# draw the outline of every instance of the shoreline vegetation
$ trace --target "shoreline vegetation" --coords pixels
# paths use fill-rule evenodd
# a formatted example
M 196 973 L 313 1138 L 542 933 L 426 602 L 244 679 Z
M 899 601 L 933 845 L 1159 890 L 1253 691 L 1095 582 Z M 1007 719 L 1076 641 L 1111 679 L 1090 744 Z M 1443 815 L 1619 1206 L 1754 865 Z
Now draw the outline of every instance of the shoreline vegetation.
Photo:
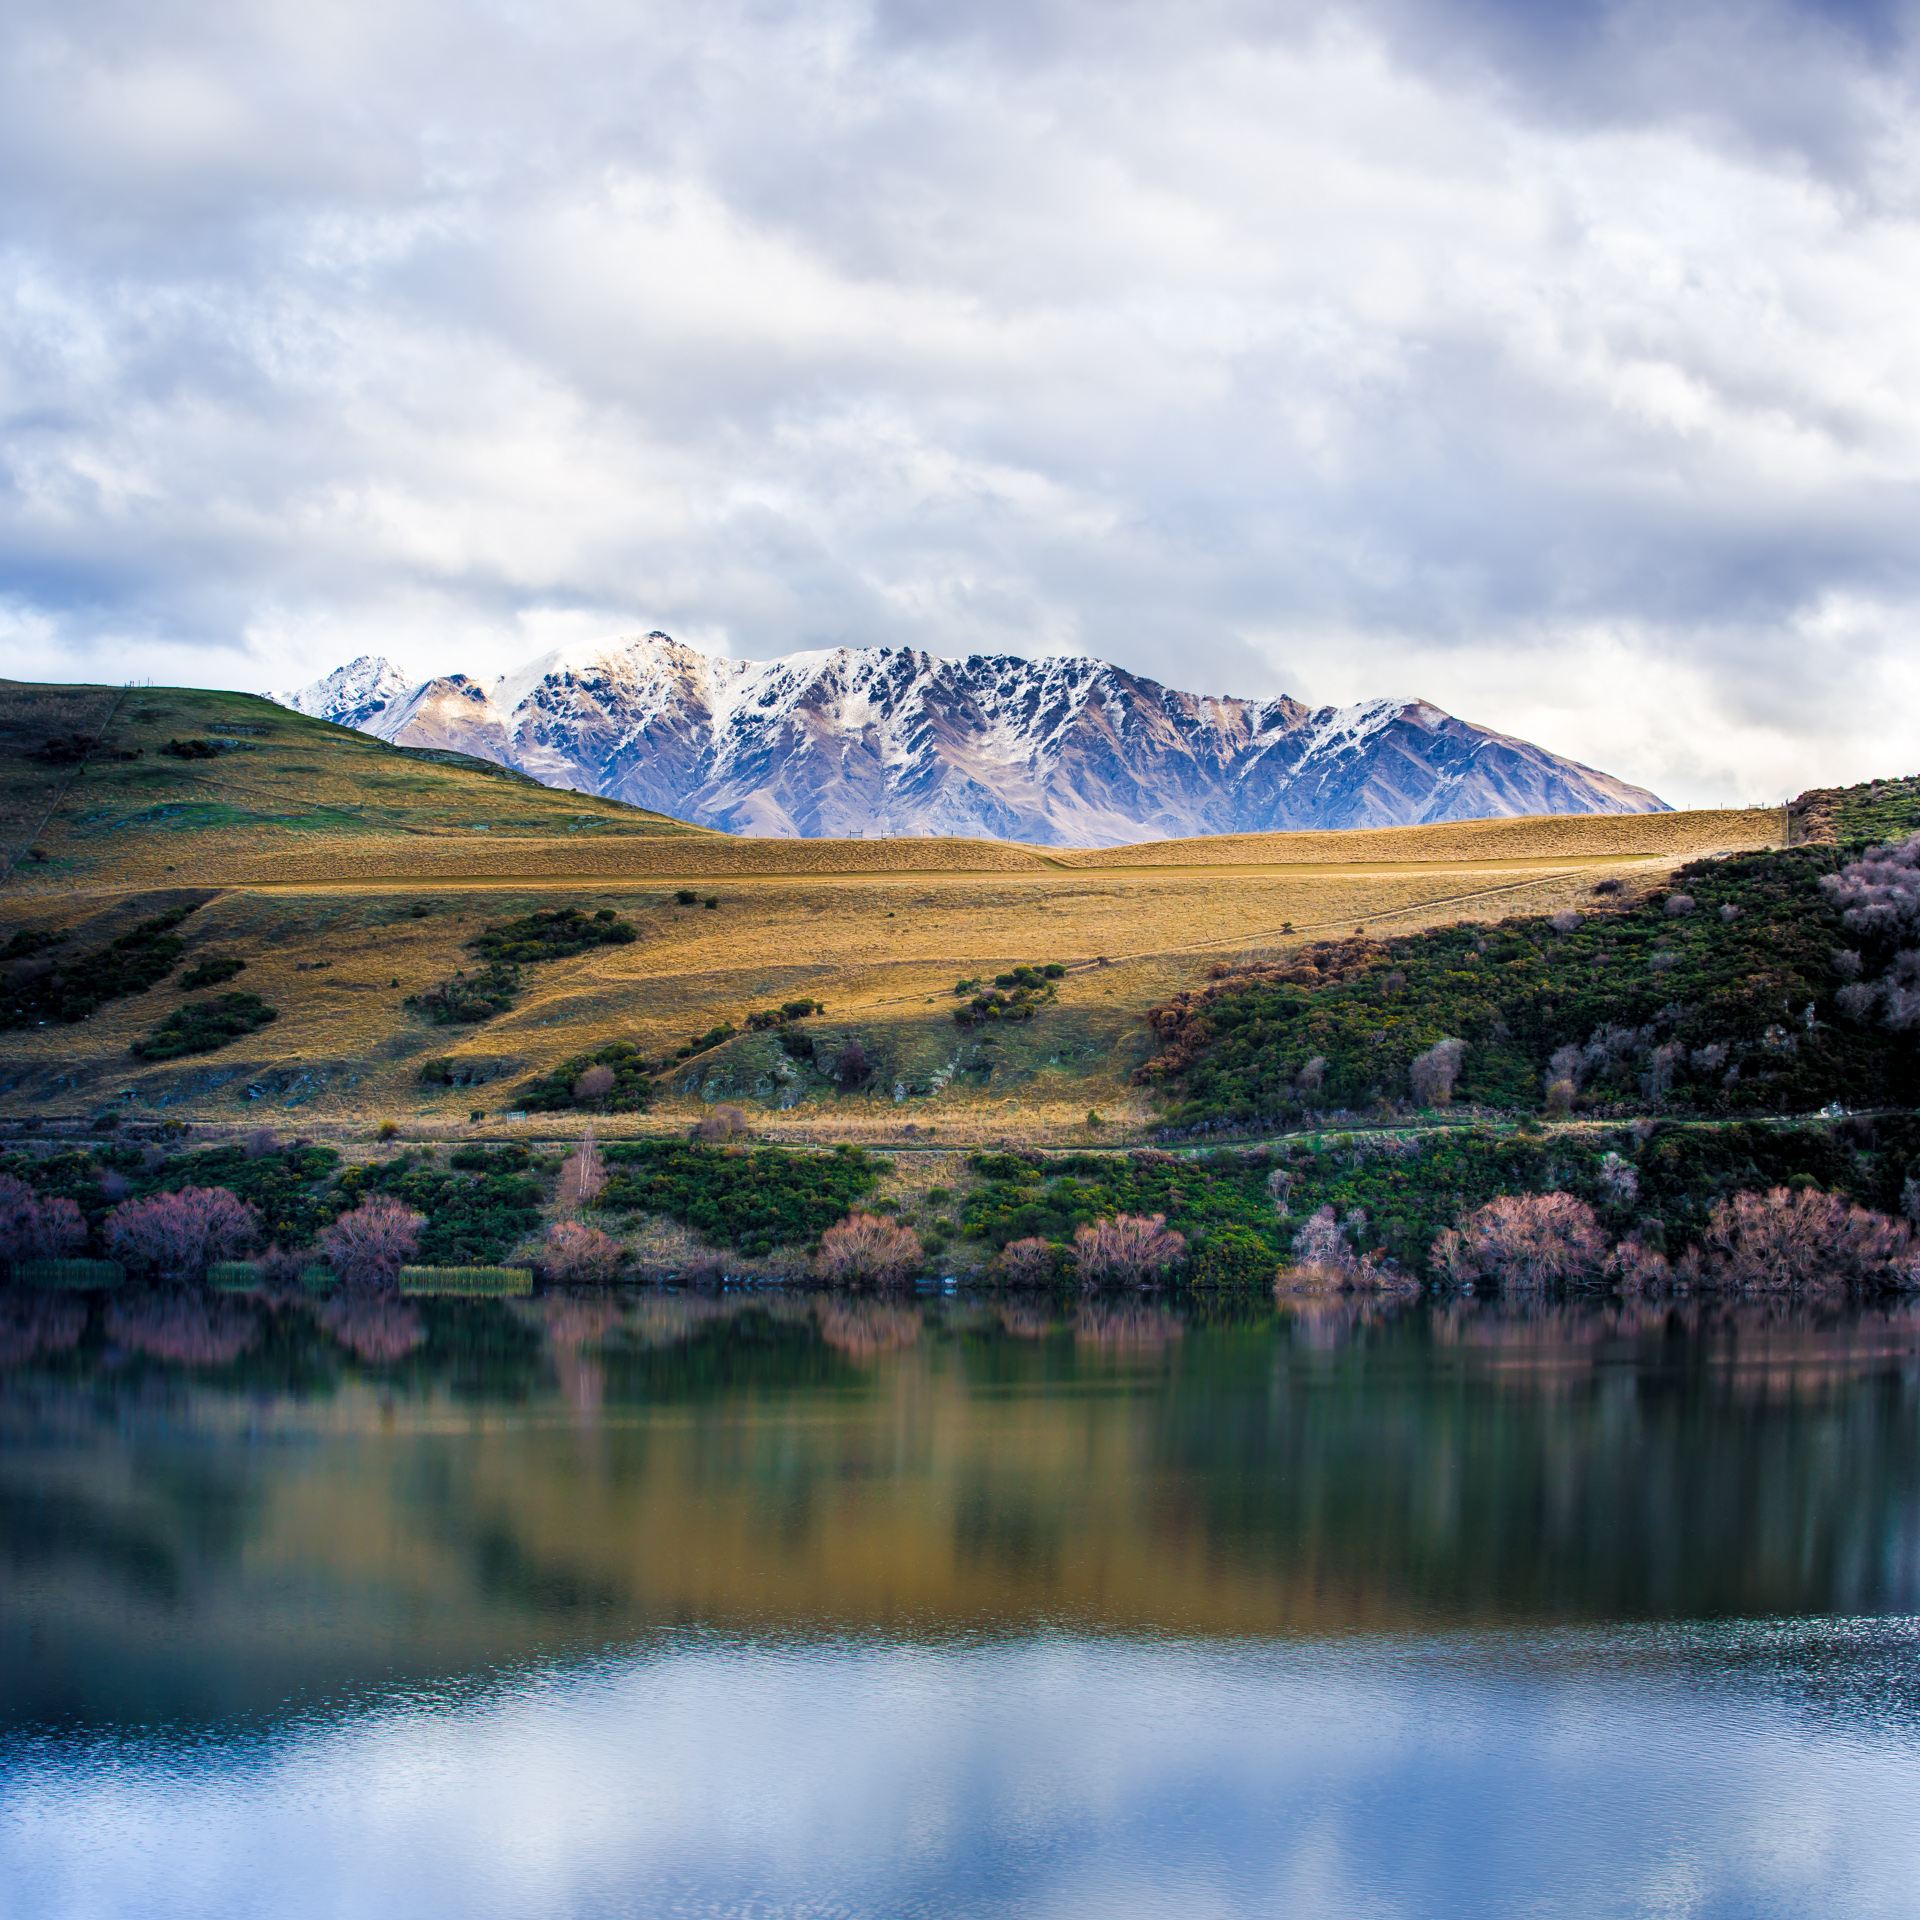
M 54 810 L 41 695 L 15 690 L 0 745 L 34 820 L 73 819 L 15 860 L 14 923 L 0 940 L 0 1016 L 17 1057 L 0 1088 L 0 1256 L 23 1282 L 72 1291 L 113 1270 L 116 1296 L 201 1289 L 335 1299 L 346 1325 L 365 1304 L 436 1293 L 647 1285 L 848 1286 L 881 1294 L 949 1284 L 1064 1296 L 1542 1294 L 1861 1296 L 1920 1287 L 1920 779 L 1807 795 L 1758 830 L 1734 817 L 1646 821 L 1498 822 L 1347 837 L 1311 835 L 1078 854 L 1007 848 L 998 868 L 928 842 L 902 868 L 762 844 L 755 860 L 797 862 L 811 891 L 555 880 L 495 895 L 438 888 L 271 914 L 218 868 L 259 852 L 267 827 L 158 804 L 178 787 L 375 797 L 408 845 L 505 822 L 498 809 L 533 809 L 550 833 L 619 826 L 626 848 L 739 853 L 725 837 L 513 780 L 458 756 L 425 761 L 238 696 L 145 691 L 62 733 Z M 58 905 L 82 855 L 122 879 L 110 904 Z M 294 1139 L 222 1116 L 257 1101 L 308 1110 Z M 1420 853 L 1480 845 L 1493 864 L 1421 879 Z M 134 1083 L 64 1121 L 45 1111 L 63 1088 L 114 1087 Z M 1205 937 L 1204 920 L 1237 914 L 1253 937 Z M 123 882 L 167 851 L 166 884 Z

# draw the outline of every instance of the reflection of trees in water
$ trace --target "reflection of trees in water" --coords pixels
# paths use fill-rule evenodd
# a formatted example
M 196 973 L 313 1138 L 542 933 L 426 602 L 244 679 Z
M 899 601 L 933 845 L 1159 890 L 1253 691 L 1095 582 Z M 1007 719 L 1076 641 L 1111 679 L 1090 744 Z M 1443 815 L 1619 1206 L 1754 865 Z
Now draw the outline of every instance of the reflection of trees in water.
M 1359 1334 L 1386 1325 L 1391 1317 L 1384 1297 L 1364 1293 L 1342 1292 L 1322 1294 L 1281 1295 L 1278 1302 L 1282 1324 L 1292 1326 L 1297 1343 L 1318 1351 L 1331 1351 L 1347 1344 Z
M 1075 1315 L 1073 1326 L 1076 1345 L 1118 1352 L 1157 1353 L 1182 1337 L 1185 1328 L 1179 1316 L 1164 1306 L 1086 1304 Z
M 1004 1304 L 999 1308 L 997 1317 L 1000 1325 L 1011 1335 L 1024 1339 L 1043 1339 L 1052 1332 L 1058 1323 L 1056 1317 L 1049 1311 L 1025 1305 Z
M 216 1366 L 229 1364 L 256 1344 L 260 1328 L 255 1312 L 238 1304 L 197 1294 L 173 1294 L 124 1304 L 116 1302 L 108 1308 L 105 1324 L 109 1338 L 157 1359 L 183 1365 Z
M 40 1355 L 67 1351 L 77 1344 L 86 1327 L 87 1309 L 83 1300 L 27 1291 L 0 1293 L 0 1367 L 20 1366 Z
M 854 1358 L 868 1358 L 910 1346 L 919 1339 L 924 1321 L 920 1309 L 867 1301 L 820 1297 L 813 1303 L 822 1338 L 827 1345 Z
M 320 1323 L 337 1342 L 370 1363 L 391 1363 L 404 1357 L 426 1342 L 427 1334 L 418 1310 L 405 1302 L 344 1293 L 329 1301 L 318 1315 Z

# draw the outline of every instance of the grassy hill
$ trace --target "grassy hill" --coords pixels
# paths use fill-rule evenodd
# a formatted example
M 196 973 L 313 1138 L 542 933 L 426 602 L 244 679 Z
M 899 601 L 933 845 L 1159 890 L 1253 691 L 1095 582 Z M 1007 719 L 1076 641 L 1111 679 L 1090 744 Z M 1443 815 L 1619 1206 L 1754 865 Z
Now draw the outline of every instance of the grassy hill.
M 529 780 L 461 754 L 405 752 L 241 694 L 0 685 L 0 1129 L 24 1178 L 73 1198 L 97 1231 L 114 1194 L 214 1180 L 252 1197 L 292 1239 L 362 1192 L 393 1192 L 430 1215 L 433 1257 L 485 1263 L 535 1244 L 565 1141 L 591 1121 L 610 1144 L 623 1234 L 655 1270 L 804 1260 L 803 1236 L 854 1190 L 899 1213 L 962 1271 L 1014 1236 L 1061 1237 L 1111 1208 L 1166 1211 L 1213 1279 L 1267 1274 L 1312 1206 L 1364 1211 L 1366 1245 L 1412 1269 L 1462 1200 L 1557 1183 L 1630 1221 L 1652 1205 L 1673 1236 L 1696 1233 L 1714 1194 L 1796 1177 L 1893 1207 L 1917 1165 L 1905 1121 L 1853 1142 L 1803 1118 L 1825 1102 L 1910 1108 L 1920 1073 L 1912 1033 L 1875 1026 L 1880 954 L 1854 979 L 1845 931 L 1820 883 L 1859 843 L 1920 821 L 1920 782 L 1879 782 L 1797 807 L 1791 851 L 1775 810 L 1486 822 L 1344 834 L 1251 835 L 1080 852 L 976 841 L 747 841 Z M 754 1155 L 654 1145 L 725 1102 L 746 1110 Z M 1128 1159 L 1120 1150 L 1284 1128 L 1293 1144 Z M 765 1148 L 912 1147 L 891 1160 L 795 1161 Z M 264 1123 L 315 1144 L 257 1159 L 239 1144 Z M 1618 1199 L 1623 1164 L 1640 1184 L 1639 1213 Z

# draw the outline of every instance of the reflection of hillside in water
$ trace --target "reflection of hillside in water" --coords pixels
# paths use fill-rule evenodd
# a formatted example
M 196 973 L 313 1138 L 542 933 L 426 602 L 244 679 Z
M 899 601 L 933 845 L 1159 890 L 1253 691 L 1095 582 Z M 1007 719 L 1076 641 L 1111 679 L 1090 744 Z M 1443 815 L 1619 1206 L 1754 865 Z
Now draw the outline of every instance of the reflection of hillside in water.
M 370 1672 L 449 1671 L 679 1620 L 789 1629 L 877 1624 L 912 1631 L 1073 1618 L 1120 1628 L 1248 1634 L 1454 1621 L 1783 1615 L 1920 1609 L 1920 1465 L 1913 1442 L 1920 1316 L 1912 1306 L 1852 1314 L 1731 1305 L 1394 1306 L 1345 1297 L 1256 1310 L 1068 1304 L 645 1295 L 406 1305 L 424 1338 L 351 1339 L 312 1308 L 142 1315 L 138 1350 L 112 1307 L 58 1299 L 0 1301 L 8 1373 L 0 1386 L 0 1630 L 37 1657 L 9 1664 L 16 1701 L 83 1697 L 98 1664 L 138 1675 L 153 1702 L 249 1701 Z

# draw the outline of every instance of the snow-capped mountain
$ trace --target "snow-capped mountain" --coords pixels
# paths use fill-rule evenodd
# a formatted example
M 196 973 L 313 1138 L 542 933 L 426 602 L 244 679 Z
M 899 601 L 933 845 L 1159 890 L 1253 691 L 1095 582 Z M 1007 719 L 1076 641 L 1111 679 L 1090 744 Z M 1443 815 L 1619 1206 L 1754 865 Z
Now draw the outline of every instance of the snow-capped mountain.
M 973 657 L 953 661 L 906 649 L 836 649 L 756 662 L 708 656 L 658 634 L 557 650 L 487 685 L 459 673 L 409 685 L 383 658 L 363 657 L 279 701 L 403 745 L 460 749 L 513 767 L 551 786 L 594 792 L 727 831 L 768 836 L 843 837 L 966 835 L 1077 847 L 1226 832 L 1393 825 L 1506 815 L 1666 810 L 1657 796 L 1524 742 L 1470 725 L 1419 699 L 1377 699 L 1340 709 L 1180 693 L 1092 658 Z

